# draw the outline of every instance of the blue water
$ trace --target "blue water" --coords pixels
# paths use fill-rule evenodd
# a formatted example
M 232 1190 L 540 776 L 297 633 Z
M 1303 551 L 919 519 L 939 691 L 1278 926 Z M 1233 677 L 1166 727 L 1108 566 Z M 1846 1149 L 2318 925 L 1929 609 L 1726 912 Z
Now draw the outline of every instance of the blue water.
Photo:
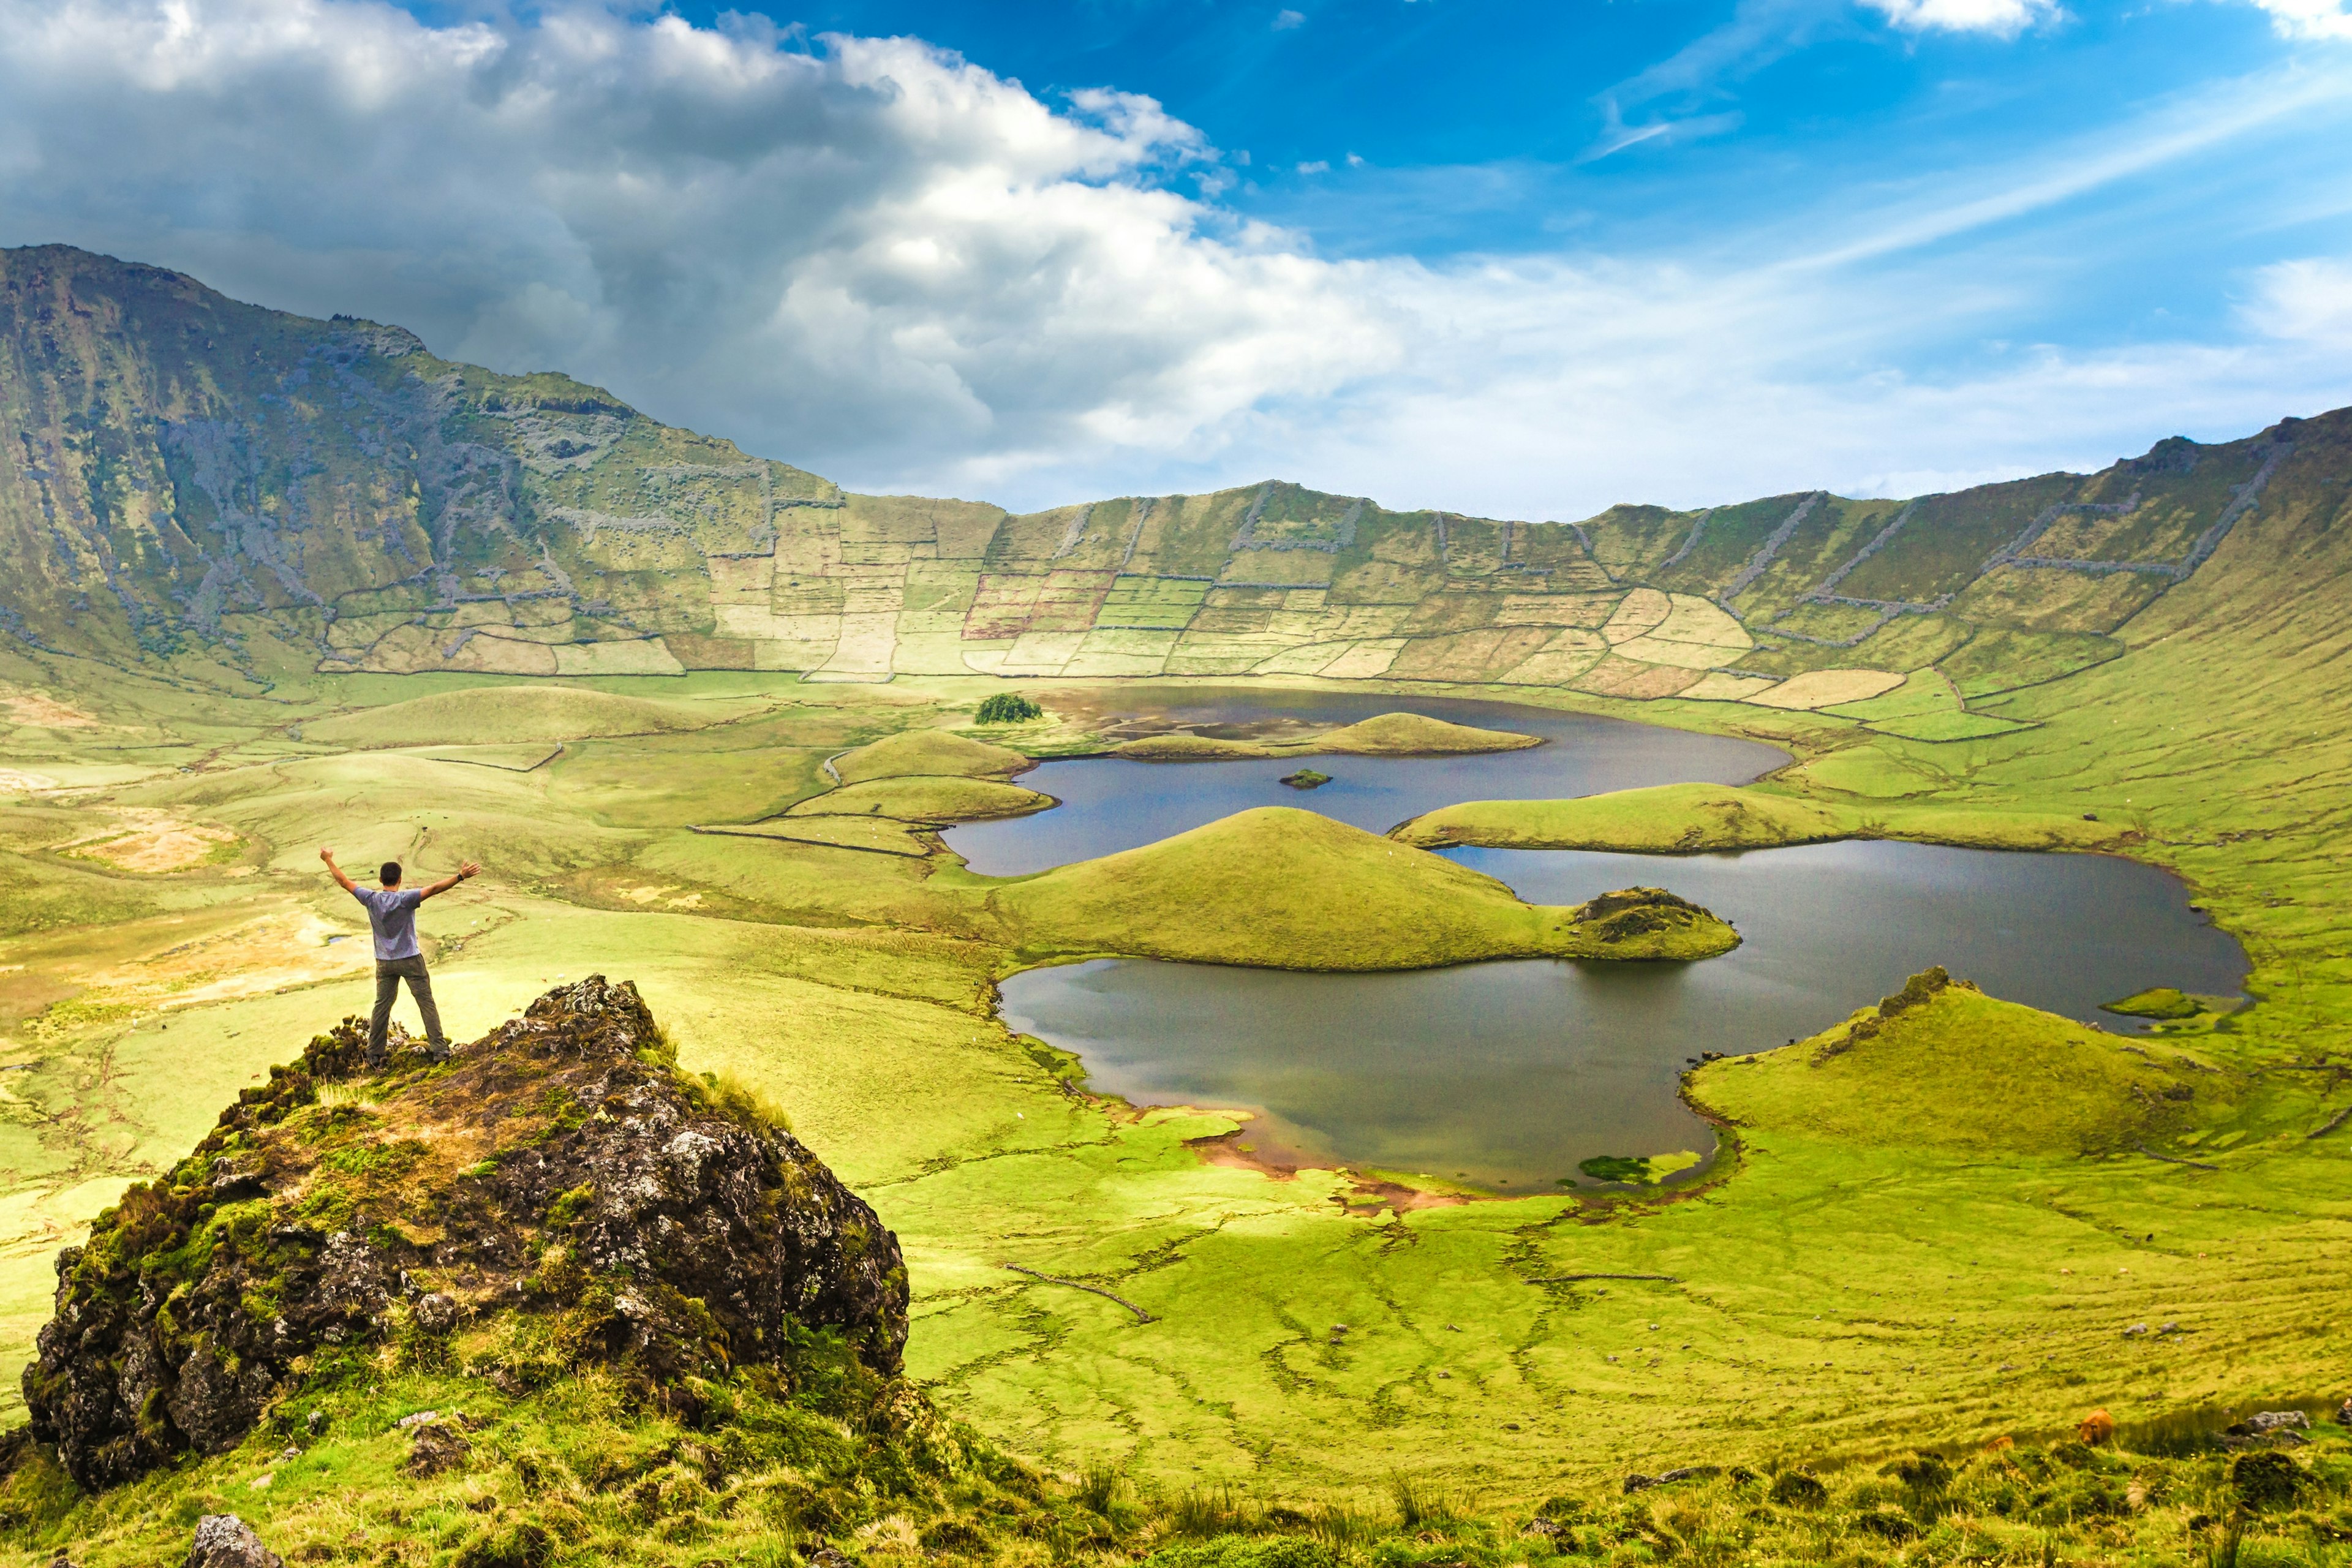
M 2158 868 L 2107 857 L 2002 853 L 1891 842 L 1853 842 L 1695 858 L 1468 848 L 1446 852 L 1538 904 L 1571 904 L 1626 885 L 1664 886 L 1732 921 L 1745 940 L 1731 954 L 1688 965 L 1520 961 L 1391 974 L 1318 974 L 1121 959 L 1030 971 L 1001 984 L 1005 1022 L 1082 1056 L 1093 1087 L 1137 1102 L 1245 1109 L 1256 1117 L 1244 1136 L 1262 1156 L 1465 1178 L 1505 1191 L 1551 1190 L 1593 1154 L 1712 1153 L 1713 1131 L 1677 1098 L 1678 1074 L 1705 1050 L 1744 1055 L 1817 1032 L 1938 963 L 1990 993 L 2124 1032 L 2141 1027 L 2099 1005 L 2160 984 L 2213 995 L 2235 994 L 2247 966 L 2238 944 L 2191 908 L 2184 885 Z M 1338 757 L 1316 765 L 1353 783 L 1299 795 L 1273 782 L 1296 762 L 1160 764 L 1118 762 L 1049 764 L 1024 778 L 1070 803 L 1029 818 L 955 831 L 949 842 L 986 872 L 1031 870 L 1151 841 L 1253 805 L 1298 804 L 1378 831 L 1433 807 L 1465 799 L 1551 796 L 1695 778 L 1733 783 L 1780 760 L 1770 748 L 1618 723 L 1463 703 L 1419 705 L 1439 717 L 1548 734 L 1544 748 L 1424 764 Z M 1312 710 L 1322 723 L 1348 722 L 1400 703 L 1378 697 Z
M 947 846 L 983 875 L 1020 875 L 1149 844 L 1251 807 L 1276 805 L 1303 807 L 1379 834 L 1429 810 L 1465 800 L 1560 798 L 1678 782 L 1743 783 L 1788 762 L 1787 752 L 1759 742 L 1512 705 L 1379 695 L 1186 693 L 1150 707 L 1151 728 L 1230 737 L 1338 727 L 1388 711 L 1409 711 L 1474 726 L 1544 736 L 1546 744 L 1520 751 L 1448 758 L 1315 757 L 1210 763 L 1151 763 L 1109 758 L 1046 763 L 1019 777 L 1022 784 L 1056 797 L 1063 804 L 1038 816 L 958 826 L 944 835 Z M 1308 763 L 1333 781 L 1310 791 L 1296 790 L 1278 782 Z

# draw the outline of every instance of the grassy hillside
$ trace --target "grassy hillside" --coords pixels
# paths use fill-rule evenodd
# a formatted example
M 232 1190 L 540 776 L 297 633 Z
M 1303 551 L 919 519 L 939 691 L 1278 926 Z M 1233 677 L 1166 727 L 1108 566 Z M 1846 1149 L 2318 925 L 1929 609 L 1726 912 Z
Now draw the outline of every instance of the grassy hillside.
M 1018 752 L 937 730 L 920 729 L 900 731 L 845 752 L 832 760 L 834 774 L 845 784 L 901 775 L 951 775 L 973 778 L 1009 777 L 1033 766 L 1031 760 Z
M 1381 756 L 1424 756 L 1464 755 L 1524 749 L 1543 743 L 1538 738 L 1505 731 L 1465 726 L 1408 712 L 1391 712 L 1320 733 L 1283 740 L 1255 741 L 1174 732 L 1129 739 L 1111 748 L 1113 754 L 1143 761 L 1209 761 L 1327 754 Z
M 1335 754 L 1413 756 L 1456 755 L 1523 749 L 1542 743 L 1538 738 L 1507 731 L 1455 724 L 1414 713 L 1391 712 L 1354 723 L 1317 738 L 1313 743 L 1315 751 Z
M 794 805 L 787 816 L 877 815 L 907 822 L 937 823 L 982 820 L 1023 815 L 1051 806 L 1052 796 L 990 778 L 970 778 L 950 774 L 913 774 L 880 777 L 849 784 Z
M 436 693 L 357 713 L 325 718 L 305 725 L 304 737 L 314 743 L 356 750 L 426 745 L 488 745 L 665 732 L 693 729 L 717 721 L 719 713 L 698 712 L 677 704 L 583 689 L 551 686 L 498 686 Z
M 1700 913 L 1675 910 L 1633 927 L 1616 908 L 1581 911 L 1521 903 L 1504 884 L 1443 858 L 1308 812 L 1269 806 L 1242 813 L 1150 846 L 1068 866 L 1009 884 L 988 897 L 1025 953 L 1109 952 L 1199 962 L 1337 971 L 1407 969 L 1519 956 L 1580 956 L 1641 959 L 1712 957 L 1738 942 L 1727 927 Z
M 1429 812 L 1392 830 L 1392 838 L 1430 848 L 1455 845 L 1523 848 L 1606 849 L 1666 854 L 1736 851 L 1853 837 L 1895 837 L 1989 848 L 2033 849 L 2113 848 L 2122 845 L 2129 828 L 2074 816 L 1986 808 L 1972 810 L 1899 804 L 1865 805 L 1760 788 L 1686 783 L 1563 800 L 1467 802 Z
M 2052 1015 L 1988 996 L 1936 971 L 1829 1031 L 1776 1051 L 1710 1064 L 1693 1077 L 1693 1094 L 1738 1122 L 1759 1124 L 1841 1143 L 1999 1154 L 2102 1155 L 2139 1148 L 2189 1122 L 2192 1101 L 2225 1102 L 2233 1098 L 2233 1079 L 2194 1054 L 2127 1043 Z

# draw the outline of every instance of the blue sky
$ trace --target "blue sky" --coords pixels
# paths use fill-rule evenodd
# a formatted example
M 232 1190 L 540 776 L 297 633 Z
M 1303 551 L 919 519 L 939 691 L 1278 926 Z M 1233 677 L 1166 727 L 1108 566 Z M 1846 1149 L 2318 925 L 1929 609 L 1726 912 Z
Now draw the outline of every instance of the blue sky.
M 2300 58 L 2331 69 L 2352 45 L 2284 38 L 2262 9 L 2192 0 L 2049 11 L 2022 29 L 1905 28 L 1864 5 L 1790 0 L 1529 4 L 1516 0 L 1302 0 L 1291 5 L 1045 0 L 998 6 L 882 1 L 778 12 L 813 33 L 908 34 L 953 49 L 1049 99 L 1099 84 L 1150 95 L 1223 151 L 1223 205 L 1305 234 L 1326 255 L 1423 257 L 1580 248 L 1709 252 L 1733 235 L 1837 223 L 1874 193 L 1887 200 L 1976 171 L 1993 185 L 2041 176 L 2088 146 L 2137 140 L 2170 108 L 2193 121 L 2216 97 Z M 2235 274 L 2282 257 L 2352 248 L 2352 116 L 2316 111 L 2085 191 L 2050 209 L 1952 237 L 2023 270 L 2034 297 L 2003 323 L 2014 334 L 2164 332 L 2225 315 Z
M 1811 486 L 1900 495 L 2055 467 L 2095 466 L 2174 433 L 2221 438 L 2352 400 L 2352 28 L 2343 0 L 1623 0 L 1554 5 L 1489 0 L 1043 0 L 1017 6 L 845 0 L 755 16 L 701 9 L 393 7 L 375 0 L 0 0 L 0 243 L 63 239 L 183 268 L 242 298 L 404 321 L 442 353 L 509 369 L 566 368 L 671 418 L 868 488 L 984 495 L 1016 506 L 1286 477 L 1386 500 L 1521 516 L 1579 516 L 1624 498 L 1688 504 Z

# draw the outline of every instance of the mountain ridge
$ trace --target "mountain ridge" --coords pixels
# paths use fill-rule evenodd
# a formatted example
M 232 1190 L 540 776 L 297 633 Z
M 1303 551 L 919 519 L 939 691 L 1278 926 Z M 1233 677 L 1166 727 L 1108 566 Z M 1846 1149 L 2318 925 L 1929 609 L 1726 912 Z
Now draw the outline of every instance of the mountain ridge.
M 2116 632 L 2200 568 L 2273 489 L 2307 489 L 2325 465 L 2296 458 L 2352 439 L 2352 410 L 2285 421 L 2231 443 L 2169 439 L 2091 475 L 2049 474 L 1926 497 L 1854 500 L 1818 489 L 1688 510 L 1626 503 L 1568 523 L 1402 510 L 1275 479 L 1201 495 L 1120 497 L 1018 516 L 984 502 L 853 493 L 817 475 L 649 418 L 606 391 L 551 372 L 512 377 L 436 357 L 406 330 L 345 316 L 321 321 L 230 300 L 184 275 L 54 245 L 0 252 L 0 543 L 14 586 L 0 602 L 0 637 L 24 649 L 255 688 L 299 674 L 451 672 L 527 677 L 677 674 L 698 668 L 797 672 L 815 680 L 887 680 L 898 674 L 1096 677 L 1286 675 L 1571 689 L 1593 697 L 1741 701 L 1786 710 L 1895 703 L 1895 732 L 1934 741 L 2002 732 L 1969 700 L 2090 667 L 2123 651 Z

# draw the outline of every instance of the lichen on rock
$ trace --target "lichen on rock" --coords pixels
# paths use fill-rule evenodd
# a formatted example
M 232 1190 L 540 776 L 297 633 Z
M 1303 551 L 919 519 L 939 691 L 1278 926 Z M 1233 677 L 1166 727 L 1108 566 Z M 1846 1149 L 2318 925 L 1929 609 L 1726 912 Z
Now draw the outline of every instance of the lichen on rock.
M 191 1155 L 99 1216 L 87 1245 L 59 1254 L 57 1311 L 23 1380 L 35 1437 L 53 1444 L 74 1479 L 94 1489 L 131 1479 L 184 1451 L 224 1452 L 320 1357 L 365 1351 L 448 1362 L 478 1354 L 494 1380 L 514 1375 L 486 1342 L 492 1325 L 537 1347 L 538 1365 L 607 1365 L 666 1408 L 692 1409 L 698 1383 L 759 1363 L 787 1370 L 814 1339 L 834 1344 L 873 1374 L 897 1373 L 908 1328 L 906 1271 L 895 1236 L 813 1153 L 746 1102 L 682 1072 L 635 987 L 593 976 L 554 991 L 445 1065 L 419 1065 L 369 1081 L 359 1097 L 321 1103 L 318 1085 L 352 1072 L 348 1021 L 231 1106 Z

